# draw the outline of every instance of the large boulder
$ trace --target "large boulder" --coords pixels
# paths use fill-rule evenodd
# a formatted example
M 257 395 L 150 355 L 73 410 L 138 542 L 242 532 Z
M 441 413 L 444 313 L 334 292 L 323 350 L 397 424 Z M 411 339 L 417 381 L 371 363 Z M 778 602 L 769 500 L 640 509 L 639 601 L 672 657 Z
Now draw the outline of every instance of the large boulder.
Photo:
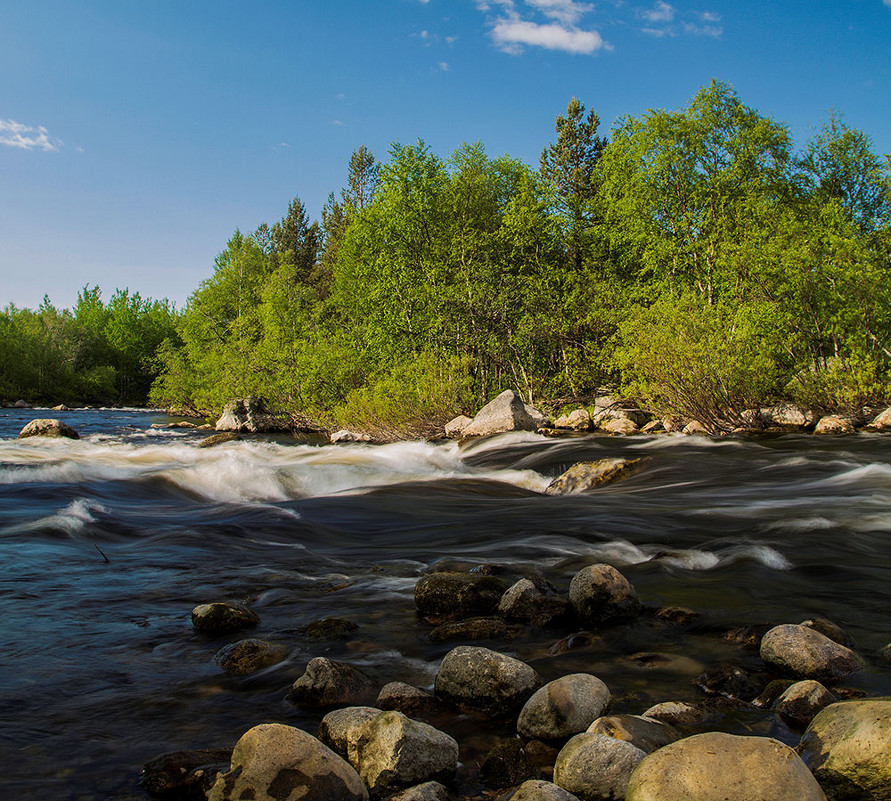
M 825 797 L 817 782 L 804 763 L 791 748 L 771 738 L 742 736 L 711 732 L 682 739 L 651 753 L 638 766 L 632 775 L 627 790 L 626 801 L 728 801 L 786 801 L 825 801 Z
M 573 465 L 551 482 L 545 491 L 550 495 L 556 495 L 575 494 L 624 479 L 636 473 L 643 465 L 644 459 L 605 458 L 599 460 L 579 462 Z
M 525 702 L 542 683 L 536 671 L 524 662 L 482 647 L 460 646 L 450 651 L 442 660 L 435 681 L 436 696 L 466 711 L 477 712 L 485 716 L 494 717 L 508 714 Z
M 647 754 L 630 743 L 600 734 L 584 733 L 572 737 L 559 753 L 554 768 L 554 783 L 578 797 L 582 801 L 620 801 L 624 799 L 631 774 Z
M 324 716 L 319 726 L 318 739 L 356 767 L 358 763 L 357 747 L 360 735 L 365 724 L 382 713 L 382 709 L 366 706 L 352 706 L 334 710 Z
M 216 431 L 230 431 L 242 433 L 266 433 L 283 432 L 289 430 L 288 422 L 272 414 L 261 399 L 253 397 L 230 400 L 224 407 L 222 413 L 215 426 Z
M 815 427 L 814 433 L 820 435 L 841 435 L 854 433 L 854 426 L 850 419 L 837 415 L 828 415 L 821 418 L 817 423 Z
M 385 711 L 370 719 L 360 730 L 356 746 L 357 768 L 360 776 L 374 796 L 429 781 L 447 778 L 454 774 L 457 767 L 459 750 L 457 742 L 450 736 L 427 724 L 410 719 L 398 711 Z
M 423 616 L 438 620 L 475 616 L 485 616 L 494 613 L 506 588 L 505 583 L 498 577 L 474 573 L 450 572 L 436 572 L 422 576 L 415 586 L 414 598 L 417 610 Z
M 781 694 L 773 705 L 773 709 L 786 721 L 795 726 L 804 727 L 824 708 L 838 701 L 838 698 L 819 682 L 812 680 L 804 680 L 791 685 Z
M 585 731 L 593 722 L 607 711 L 611 702 L 611 694 L 605 683 L 594 675 L 579 673 L 564 676 L 548 683 L 536 691 L 523 706 L 518 718 L 517 729 L 522 736 L 544 740 L 563 739 Z
M 298 706 L 305 708 L 320 708 L 336 705 L 355 705 L 374 698 L 375 685 L 371 678 L 356 666 L 322 657 L 316 657 L 309 662 L 303 675 L 294 682 L 287 696 L 288 700 Z
M 804 762 L 810 767 L 829 799 L 875 801 L 888 801 L 891 797 L 891 698 L 876 698 L 867 700 L 845 701 L 828 706 L 815 717 L 803 735 L 798 749 Z
M 639 430 L 639 426 L 632 420 L 626 417 L 615 417 L 604 421 L 600 425 L 600 429 L 610 434 L 625 435 L 636 434 Z
M 763 425 L 793 428 L 813 427 L 819 418 L 812 409 L 796 404 L 784 403 L 769 407 L 760 410 L 760 421 Z
M 43 437 L 79 439 L 79 434 L 70 426 L 58 419 L 35 419 L 28 423 L 21 431 L 17 437 L 21 439 L 38 436 Z
M 505 390 L 480 410 L 473 420 L 474 421 L 462 430 L 462 436 L 483 436 L 517 430 L 524 431 L 533 431 L 546 425 L 548 421 L 547 417 L 534 407 L 524 403 L 521 397 L 512 390 Z
M 891 429 L 891 407 L 888 407 L 874 418 L 868 425 L 869 428 L 880 431 Z
M 635 715 L 622 714 L 600 717 L 593 721 L 586 731 L 590 733 L 601 734 L 630 743 L 646 753 L 654 751 L 681 738 L 681 734 L 670 724 L 657 720 Z
M 228 773 L 220 774 L 207 797 L 209 801 L 318 801 L 368 801 L 368 792 L 352 766 L 312 736 L 298 729 L 280 724 L 262 724 L 251 729 L 240 738 L 232 754 L 231 767 Z
M 803 625 L 783 624 L 768 631 L 761 640 L 760 655 L 765 662 L 794 677 L 822 681 L 837 681 L 864 667 L 864 662 L 858 654 L 811 628 Z
M 459 415 L 445 424 L 444 428 L 444 432 L 447 437 L 457 439 L 461 437 L 464 431 L 474 420 L 466 415 Z
M 573 607 L 580 618 L 587 623 L 598 624 L 617 619 L 632 617 L 640 612 L 641 606 L 635 590 L 625 577 L 612 566 L 600 563 L 588 566 L 579 571 L 573 578 L 570 584 L 569 596 Z
M 231 633 L 256 626 L 259 622 L 259 617 L 254 611 L 243 605 L 224 602 L 214 602 L 210 603 L 197 605 L 191 612 L 191 623 L 196 630 L 206 634 L 218 635 Z
M 589 431 L 593 426 L 591 414 L 585 408 L 578 408 L 571 412 L 563 415 L 557 418 L 554 424 L 555 428 L 564 428 L 579 431 Z

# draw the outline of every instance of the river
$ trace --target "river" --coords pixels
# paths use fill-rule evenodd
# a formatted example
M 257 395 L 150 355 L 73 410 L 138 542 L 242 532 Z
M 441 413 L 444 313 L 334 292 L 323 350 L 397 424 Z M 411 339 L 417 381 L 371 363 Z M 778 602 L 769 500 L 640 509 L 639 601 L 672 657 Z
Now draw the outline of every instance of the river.
M 511 576 L 538 570 L 564 593 L 577 569 L 599 560 L 615 565 L 632 581 L 645 605 L 682 605 L 702 613 L 694 626 L 657 625 L 652 618 L 598 632 L 585 646 L 562 653 L 553 647 L 562 633 L 536 629 L 509 643 L 483 643 L 528 661 L 547 679 L 582 670 L 600 675 L 614 693 L 616 711 L 639 713 L 657 701 L 702 698 L 694 682 L 700 671 L 725 661 L 757 668 L 758 657 L 722 640 L 720 631 L 747 624 L 827 617 L 851 633 L 869 666 L 845 682 L 857 691 L 891 695 L 891 669 L 876 654 L 891 638 L 891 437 L 877 434 L 821 438 L 803 434 L 746 438 L 575 435 L 556 439 L 519 432 L 473 442 L 328 445 L 286 438 L 252 438 L 200 450 L 196 445 L 207 432 L 151 427 L 170 418 L 142 410 L 0 410 L 0 668 L 0 797 L 23 799 L 147 799 L 138 782 L 142 764 L 164 751 L 229 746 L 257 722 L 280 721 L 315 732 L 321 713 L 301 711 L 285 701 L 285 693 L 313 656 L 327 656 L 357 664 L 377 678 L 431 687 L 439 659 L 456 643 L 431 643 L 430 626 L 414 614 L 413 585 L 430 567 L 494 565 Z M 211 639 L 192 630 L 189 613 L 196 604 L 218 600 L 247 601 L 262 619 L 252 635 L 288 645 L 288 659 L 251 677 L 228 677 L 212 660 L 217 650 L 242 635 Z M 549 497 L 542 492 L 553 478 L 577 461 L 607 457 L 650 457 L 640 474 L 581 496 Z M 14 439 L 26 422 L 40 416 L 59 416 L 82 434 L 75 440 Z M 330 641 L 307 640 L 299 628 L 331 614 L 360 624 L 352 637 Z M 727 730 L 754 731 L 793 741 L 794 736 L 768 715 L 739 715 L 722 723 Z M 493 735 L 464 731 L 462 759 L 468 765 Z M 654 651 L 674 657 L 655 669 L 629 656 Z

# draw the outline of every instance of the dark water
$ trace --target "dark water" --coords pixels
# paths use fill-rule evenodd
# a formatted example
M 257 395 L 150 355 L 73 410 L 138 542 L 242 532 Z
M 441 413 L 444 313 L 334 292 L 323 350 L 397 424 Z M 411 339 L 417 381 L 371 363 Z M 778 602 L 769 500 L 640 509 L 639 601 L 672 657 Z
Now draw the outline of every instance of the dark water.
M 461 450 L 453 443 L 333 446 L 257 439 L 197 450 L 202 433 L 149 428 L 167 417 L 140 411 L 47 412 L 0 410 L 0 798 L 83 799 L 146 798 L 137 781 L 143 762 L 167 750 L 229 746 L 253 724 L 277 720 L 315 732 L 320 715 L 295 709 L 283 696 L 311 658 L 322 655 L 354 662 L 383 682 L 397 680 L 430 687 L 440 658 L 455 644 L 433 645 L 426 637 L 431 627 L 414 615 L 413 584 L 432 564 L 499 565 L 509 576 L 538 570 L 564 591 L 576 570 L 597 560 L 614 564 L 628 576 L 647 605 L 686 605 L 703 613 L 698 624 L 685 630 L 646 618 L 631 626 L 604 630 L 587 646 L 556 657 L 549 652 L 561 633 L 536 631 L 498 648 L 532 663 L 546 679 L 578 670 L 596 673 L 611 687 L 617 711 L 640 713 L 656 701 L 700 699 L 694 680 L 702 670 L 726 660 L 756 668 L 759 658 L 721 640 L 720 631 L 750 622 L 796 622 L 819 614 L 851 632 L 870 666 L 847 683 L 870 693 L 891 694 L 891 671 L 874 656 L 891 638 L 891 438 L 877 435 L 822 439 L 807 435 L 752 439 L 577 437 L 553 440 L 529 434 L 504 435 Z M 212 640 L 193 631 L 188 614 L 197 603 L 226 599 L 249 602 L 262 618 L 253 635 L 288 645 L 289 659 L 252 677 L 227 678 L 211 660 L 217 650 L 240 635 Z M 551 498 L 540 493 L 550 480 L 576 461 L 609 456 L 648 456 L 648 466 L 636 477 L 582 496 Z M 83 434 L 80 441 L 14 440 L 28 419 L 59 415 Z M 331 642 L 306 640 L 297 629 L 328 614 L 349 617 L 361 627 L 351 639 Z M 769 717 L 740 717 L 724 723 L 726 729 L 795 737 Z M 487 747 L 489 734 L 470 724 L 458 734 L 466 766 Z M 652 650 L 678 657 L 661 669 L 644 669 L 628 656 Z

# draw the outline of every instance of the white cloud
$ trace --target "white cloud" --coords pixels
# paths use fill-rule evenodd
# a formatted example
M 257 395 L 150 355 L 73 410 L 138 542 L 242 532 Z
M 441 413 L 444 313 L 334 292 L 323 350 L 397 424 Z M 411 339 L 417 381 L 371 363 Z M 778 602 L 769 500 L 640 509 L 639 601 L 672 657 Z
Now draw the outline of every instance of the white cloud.
M 674 20 L 676 12 L 674 7 L 663 0 L 658 0 L 652 9 L 645 10 L 641 11 L 641 16 L 648 22 L 652 24 L 663 23 L 669 23 Z
M 438 65 L 439 69 L 444 72 L 448 72 L 450 70 L 450 66 L 448 62 L 442 61 L 440 61 Z
M 603 38 L 595 31 L 589 31 L 567 28 L 557 24 L 542 24 L 521 20 L 501 20 L 495 24 L 492 33 L 493 38 L 498 45 L 509 52 L 518 53 L 523 45 L 539 46 L 547 49 L 564 51 L 574 53 L 590 54 L 604 48 Z
M 61 140 L 51 138 L 45 126 L 28 126 L 12 120 L 0 119 L 0 145 L 8 146 L 26 150 L 41 150 L 47 152 L 58 151 L 62 144 Z
M 646 27 L 641 29 L 641 32 L 646 35 L 658 38 L 674 37 L 677 34 L 671 29 L 666 27 L 662 28 L 652 28 Z
M 592 10 L 594 6 L 572 0 L 526 0 L 527 4 L 538 10 L 548 18 L 554 20 L 564 26 L 575 26 L 582 16 Z
M 691 35 L 700 36 L 707 36 L 715 38 L 719 38 L 723 33 L 723 26 L 710 24 L 700 25 L 690 23 L 684 23 L 683 28 L 684 32 Z
M 334 119 L 331 124 L 335 126 L 342 127 L 345 125 L 344 122 L 338 119 Z

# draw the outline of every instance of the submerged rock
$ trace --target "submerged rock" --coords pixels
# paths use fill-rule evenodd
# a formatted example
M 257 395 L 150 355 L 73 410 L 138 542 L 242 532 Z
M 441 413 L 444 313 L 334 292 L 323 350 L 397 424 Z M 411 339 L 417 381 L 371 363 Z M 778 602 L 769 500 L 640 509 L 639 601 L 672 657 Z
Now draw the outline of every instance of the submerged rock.
M 19 434 L 17 438 L 42 437 L 80 439 L 79 434 L 70 426 L 58 419 L 35 419 L 26 424 Z
M 318 620 L 299 628 L 298 631 L 304 636 L 309 639 L 321 640 L 322 639 L 331 639 L 352 634 L 356 632 L 360 627 L 354 622 L 344 618 L 333 616 Z
M 837 681 L 864 667 L 864 662 L 859 655 L 807 626 L 787 624 L 775 627 L 765 634 L 760 644 L 760 655 L 765 662 L 795 677 L 823 681 Z
M 891 796 L 891 698 L 877 698 L 865 700 L 839 702 L 826 707 L 812 721 L 802 737 L 798 750 L 803 760 L 810 768 L 830 799 L 862 799 L 866 801 L 887 801 Z
M 245 639 L 228 645 L 218 651 L 212 660 L 226 673 L 239 676 L 248 675 L 264 668 L 281 662 L 288 654 L 288 648 L 283 645 L 269 642 L 259 639 Z
M 756 683 L 748 672 L 736 665 L 718 665 L 705 671 L 697 678 L 696 683 L 703 691 L 710 695 L 714 695 L 736 700 L 751 701 L 758 695 L 764 683 Z
M 373 698 L 375 686 L 373 680 L 360 669 L 352 665 L 318 656 L 310 661 L 303 675 L 294 682 L 286 698 L 294 704 L 306 708 L 319 708 L 341 704 L 354 705 Z
M 554 768 L 554 783 L 577 796 L 582 801 L 620 801 L 624 799 L 629 780 L 634 770 L 646 755 L 644 751 L 627 742 L 596 733 L 581 733 L 572 738 L 559 753 Z
M 526 701 L 542 683 L 536 671 L 524 662 L 488 649 L 474 646 L 459 646 L 451 651 L 443 658 L 435 680 L 436 695 L 466 711 L 478 712 L 486 716 L 495 717 L 510 713 Z
M 644 463 L 644 459 L 640 458 L 632 459 L 611 458 L 591 461 L 579 462 L 573 465 L 551 483 L 546 490 L 547 494 L 554 495 L 576 494 L 630 477 L 640 470 Z
M 256 626 L 260 620 L 257 614 L 246 606 L 225 602 L 215 602 L 196 606 L 191 612 L 191 621 L 195 629 L 203 633 L 217 635 L 231 633 Z
M 534 407 L 524 403 L 520 396 L 512 390 L 505 390 L 480 410 L 471 423 L 462 432 L 462 436 L 483 436 L 517 430 L 522 431 L 534 431 L 548 424 L 548 418 Z
M 523 706 L 517 722 L 517 732 L 526 737 L 544 740 L 563 739 L 587 730 L 591 723 L 604 714 L 611 704 L 611 694 L 605 683 L 591 674 L 578 673 L 564 676 L 548 683 L 536 691 Z
M 598 624 L 612 620 L 636 616 L 642 609 L 634 588 L 622 574 L 612 566 L 600 563 L 582 569 L 574 576 L 570 584 L 569 596 L 573 607 L 581 620 L 591 623 Z
M 150 761 L 144 766 L 140 779 L 141 784 L 149 794 L 162 797 L 200 801 L 204 801 L 218 774 L 228 771 L 232 753 L 232 749 L 209 749 L 205 750 L 179 751 L 163 754 Z
M 230 771 L 218 776 L 208 796 L 208 801 L 307 801 L 368 801 L 368 793 L 359 776 L 352 766 L 311 735 L 298 729 L 280 724 L 262 724 L 251 729 L 240 738 L 233 751 Z
M 742 736 L 713 732 L 685 738 L 655 751 L 642 760 L 632 775 L 627 790 L 626 801 L 760 801 L 766 800 L 825 801 L 825 797 L 817 782 L 804 763 L 791 748 L 771 738 Z
M 498 577 L 474 573 L 448 572 L 436 572 L 422 576 L 415 586 L 414 598 L 418 612 L 423 616 L 438 619 L 475 616 L 487 616 L 495 612 L 506 588 L 504 582 Z
M 519 636 L 523 631 L 523 627 L 510 624 L 499 618 L 489 617 L 479 617 L 465 620 L 448 622 L 438 626 L 429 633 L 428 637 L 431 642 L 493 640 L 511 640 Z

